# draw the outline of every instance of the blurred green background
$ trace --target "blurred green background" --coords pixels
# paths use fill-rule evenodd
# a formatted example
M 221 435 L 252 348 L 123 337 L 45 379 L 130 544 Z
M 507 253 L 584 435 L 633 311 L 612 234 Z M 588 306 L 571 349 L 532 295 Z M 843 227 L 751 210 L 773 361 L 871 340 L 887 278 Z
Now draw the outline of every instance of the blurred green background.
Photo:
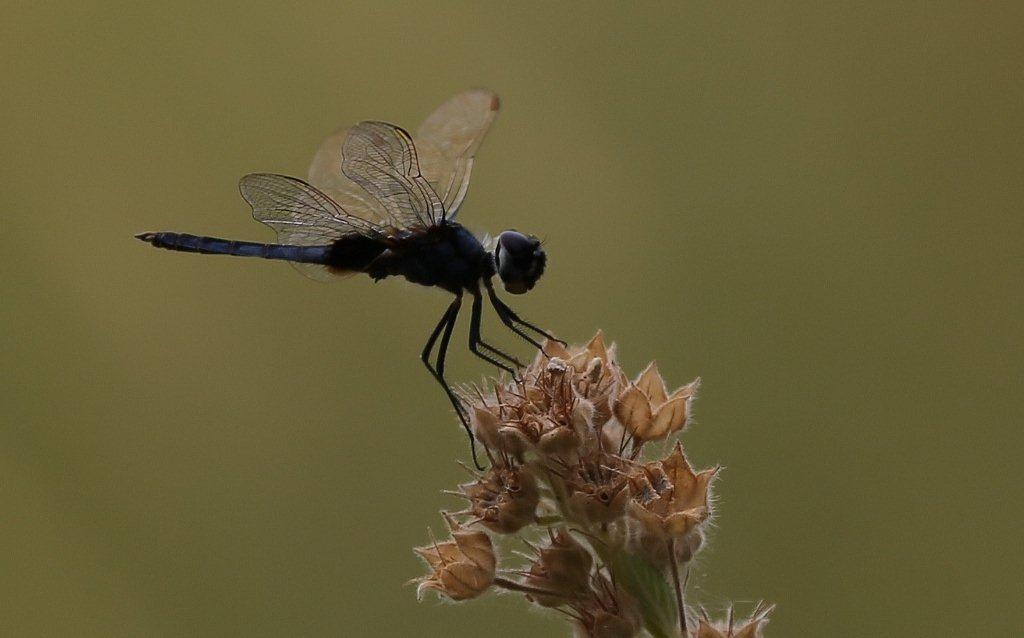
M 131 238 L 144 230 L 177 230 L 246 239 L 271 239 L 236 193 L 239 175 L 263 170 L 303 176 L 319 140 L 338 125 L 374 117 L 414 127 L 439 103 L 463 87 L 488 86 L 503 95 L 503 112 L 481 151 L 462 221 L 482 234 L 516 226 L 547 239 L 549 273 L 533 293 L 514 302 L 521 313 L 578 342 L 603 327 L 633 374 L 655 357 L 673 387 L 701 374 L 705 382 L 685 443 L 695 464 L 723 464 L 713 538 L 691 576 L 691 600 L 716 610 L 735 599 L 744 611 L 759 598 L 779 603 L 770 636 L 1020 635 L 1021 584 L 1022 270 L 1024 8 L 1012 3 L 888 3 L 582 4 L 553 8 L 545 3 L 8 3 L 0 32 L 0 208 L 3 212 L 0 473 L 0 634 L 7 636 L 567 635 L 561 619 L 529 611 L 518 597 L 491 597 L 465 605 L 418 604 L 405 581 L 422 573 L 410 549 L 442 526 L 437 509 L 456 505 L 439 491 L 461 481 L 468 448 L 443 396 L 416 358 L 447 300 L 399 281 L 316 284 L 282 264 L 157 252 Z M 455 379 L 476 380 L 486 369 L 458 346 L 449 362 Z

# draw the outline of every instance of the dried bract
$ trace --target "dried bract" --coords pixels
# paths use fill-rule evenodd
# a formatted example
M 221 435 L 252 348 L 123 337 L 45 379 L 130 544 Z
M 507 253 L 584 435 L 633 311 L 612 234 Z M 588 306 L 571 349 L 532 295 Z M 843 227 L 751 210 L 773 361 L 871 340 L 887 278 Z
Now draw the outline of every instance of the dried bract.
M 448 514 L 443 513 L 451 531 L 452 540 L 413 549 L 433 571 L 430 575 L 414 580 L 418 583 L 417 596 L 421 598 L 426 590 L 432 589 L 449 598 L 458 601 L 473 598 L 484 592 L 493 584 L 497 560 L 489 537 L 485 532 L 467 530 Z
M 659 564 L 669 560 L 667 552 L 670 542 L 675 551 L 675 560 L 688 561 L 700 546 L 702 539 L 702 524 L 709 518 L 709 485 L 719 469 L 714 468 L 695 473 L 684 456 L 681 444 L 677 443 L 670 455 L 663 460 L 645 464 L 629 477 L 633 497 L 628 506 L 629 515 L 638 523 L 637 539 L 650 558 Z
M 700 384 L 699 378 L 669 394 L 656 364 L 652 361 L 642 373 L 619 394 L 613 405 L 613 410 L 616 417 L 629 433 L 641 441 L 659 440 L 683 429 L 688 422 L 691 402 Z
M 702 616 L 697 627 L 696 638 L 763 638 L 762 628 L 768 621 L 768 617 L 775 607 L 759 603 L 751 615 L 747 620 L 740 622 L 738 626 L 734 623 L 732 609 L 729 610 L 728 618 L 723 622 L 712 622 L 706 612 L 702 610 Z
M 625 617 L 608 612 L 602 609 L 598 609 L 590 613 L 583 615 L 577 623 L 578 635 L 588 638 L 630 638 L 639 634 L 640 627 L 638 621 L 634 618 Z
M 584 598 L 588 595 L 593 559 L 589 552 L 564 529 L 551 533 L 548 542 L 535 549 L 536 556 L 525 575 L 523 583 L 539 591 L 550 592 L 554 595 L 529 594 L 529 598 L 541 606 L 554 607 Z
M 635 600 L 620 590 L 603 574 L 595 573 L 591 580 L 589 597 L 576 603 L 572 608 L 576 616 L 576 624 L 577 636 L 589 638 L 631 638 L 640 634 L 642 624 Z

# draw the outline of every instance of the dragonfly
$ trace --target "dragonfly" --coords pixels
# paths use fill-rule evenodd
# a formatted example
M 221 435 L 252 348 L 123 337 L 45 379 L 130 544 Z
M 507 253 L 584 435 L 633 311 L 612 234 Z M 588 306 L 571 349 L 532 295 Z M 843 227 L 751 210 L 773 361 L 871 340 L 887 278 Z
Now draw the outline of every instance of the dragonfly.
M 515 377 L 523 362 L 484 340 L 481 329 L 484 294 L 502 325 L 543 352 L 541 338 L 565 343 L 521 317 L 496 294 L 492 280 L 497 275 L 507 293 L 518 295 L 531 291 L 544 272 L 547 258 L 539 238 L 514 230 L 504 230 L 489 247 L 455 220 L 466 198 L 476 154 L 500 107 L 499 97 L 489 90 L 477 89 L 456 94 L 431 113 L 413 136 L 401 127 L 381 121 L 365 121 L 337 131 L 324 140 L 311 163 L 307 180 L 270 173 L 252 173 L 240 179 L 240 193 L 252 209 L 253 217 L 277 232 L 277 243 L 248 242 L 174 232 L 144 232 L 135 237 L 156 247 L 180 252 L 251 257 L 287 261 L 312 279 L 327 280 L 363 273 L 377 281 L 397 275 L 422 286 L 438 288 L 455 296 L 426 340 L 420 358 L 434 379 L 441 385 L 469 436 L 473 460 L 477 465 L 475 441 L 466 408 L 446 379 L 445 363 L 448 348 L 465 295 L 472 297 L 468 345 L 471 353 Z

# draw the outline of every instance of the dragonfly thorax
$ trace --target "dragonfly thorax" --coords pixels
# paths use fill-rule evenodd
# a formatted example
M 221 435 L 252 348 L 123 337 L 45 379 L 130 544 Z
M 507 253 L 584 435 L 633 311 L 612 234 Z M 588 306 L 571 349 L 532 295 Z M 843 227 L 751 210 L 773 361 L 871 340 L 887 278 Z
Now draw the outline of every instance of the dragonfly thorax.
M 457 294 L 464 290 L 477 290 L 481 279 L 490 279 L 495 273 L 495 266 L 491 255 L 473 234 L 457 223 L 450 223 L 430 228 L 419 234 L 413 234 L 396 241 L 369 265 L 366 272 L 376 279 L 392 276 L 401 276 L 414 283 L 431 287 L 438 287 Z

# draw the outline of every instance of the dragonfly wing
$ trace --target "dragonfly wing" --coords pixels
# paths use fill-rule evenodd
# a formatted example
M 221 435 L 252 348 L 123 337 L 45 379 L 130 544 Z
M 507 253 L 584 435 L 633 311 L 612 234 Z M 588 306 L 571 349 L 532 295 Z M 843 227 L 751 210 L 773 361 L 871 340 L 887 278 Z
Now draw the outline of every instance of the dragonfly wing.
M 354 234 L 377 238 L 385 237 L 385 230 L 375 223 L 351 214 L 318 189 L 299 179 L 275 174 L 249 174 L 242 178 L 239 185 L 242 196 L 252 208 L 254 219 L 272 228 L 277 234 L 279 243 L 291 245 L 329 245 L 344 236 Z M 316 264 L 293 264 L 301 273 L 321 281 L 330 278 L 326 268 Z
M 342 149 L 350 131 L 350 128 L 341 128 L 333 133 L 322 142 L 311 163 L 308 174 L 309 183 L 313 185 L 331 198 L 344 209 L 365 219 L 372 220 L 383 226 L 389 225 L 388 214 L 382 205 L 361 187 L 346 176 L 342 170 L 343 158 Z
M 342 168 L 344 175 L 368 192 L 385 209 L 390 223 L 397 228 L 411 229 L 426 228 L 437 224 L 445 219 L 444 206 L 431 185 L 421 174 L 415 146 L 409 133 L 399 127 L 384 122 L 364 121 L 350 129 L 342 147 Z
M 499 97 L 493 92 L 483 89 L 474 89 L 457 94 L 444 103 L 427 118 L 418 130 L 415 138 L 419 154 L 421 172 L 440 197 L 445 207 L 447 221 L 454 218 L 467 193 L 475 155 L 490 126 L 496 118 L 500 105 Z

